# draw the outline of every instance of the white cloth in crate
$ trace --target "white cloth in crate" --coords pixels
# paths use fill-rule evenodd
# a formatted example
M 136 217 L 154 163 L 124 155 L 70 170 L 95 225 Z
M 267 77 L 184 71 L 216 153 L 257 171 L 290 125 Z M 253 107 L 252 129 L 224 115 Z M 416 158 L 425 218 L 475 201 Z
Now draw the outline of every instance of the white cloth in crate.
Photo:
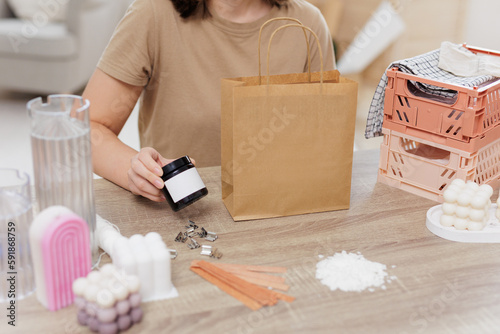
M 415 57 L 394 62 L 387 68 L 390 69 L 396 67 L 402 72 L 437 81 L 452 84 L 468 87 L 480 86 L 485 83 L 497 79 L 490 75 L 485 75 L 469 77 L 461 77 L 453 74 L 438 67 L 440 55 L 440 48 Z M 375 91 L 369 110 L 365 132 L 365 138 L 370 138 L 382 135 L 382 131 L 384 110 L 385 88 L 386 88 L 388 79 L 385 71 Z M 419 91 L 430 96 L 434 99 L 445 98 L 456 98 L 457 91 L 450 90 L 442 87 L 425 84 L 418 82 L 412 82 L 415 88 Z
M 500 57 L 497 55 L 492 55 L 479 53 L 475 53 L 460 45 L 454 44 L 450 42 L 443 42 L 441 45 L 439 62 L 438 66 L 442 69 L 450 72 L 458 76 L 462 76 L 466 77 L 482 75 L 491 75 L 496 77 L 500 77 Z

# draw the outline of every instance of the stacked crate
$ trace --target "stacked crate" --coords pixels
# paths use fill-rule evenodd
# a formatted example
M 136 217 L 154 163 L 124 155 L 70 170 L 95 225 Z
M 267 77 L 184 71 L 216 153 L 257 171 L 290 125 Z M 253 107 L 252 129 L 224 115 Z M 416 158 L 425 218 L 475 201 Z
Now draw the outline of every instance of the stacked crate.
M 440 82 L 401 72 L 396 68 L 387 70 L 388 83 L 385 92 L 383 131 L 384 138 L 381 148 L 378 181 L 439 202 L 443 201 L 443 192 L 452 181 L 457 178 L 482 184 L 488 184 L 495 188 L 500 185 L 500 79 L 491 82 L 479 87 L 469 88 Z M 422 83 L 456 91 L 456 99 L 436 98 L 415 88 L 415 83 Z

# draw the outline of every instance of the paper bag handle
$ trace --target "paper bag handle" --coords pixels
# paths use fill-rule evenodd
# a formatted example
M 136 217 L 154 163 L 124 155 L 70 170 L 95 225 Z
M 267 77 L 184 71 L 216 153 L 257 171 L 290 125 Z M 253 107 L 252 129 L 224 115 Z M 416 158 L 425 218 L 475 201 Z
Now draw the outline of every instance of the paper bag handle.
M 287 17 L 276 17 L 278 18 L 273 18 L 267 21 L 263 24 L 262 25 L 259 32 L 258 45 L 258 63 L 259 81 L 259 85 L 261 85 L 261 56 L 260 58 L 261 52 L 261 37 L 263 29 L 265 26 L 274 21 L 283 20 L 292 21 L 296 22 L 300 25 L 303 26 L 302 22 L 299 20 L 295 18 Z M 305 29 L 303 29 L 307 47 L 308 63 L 308 75 L 309 83 L 311 80 L 311 65 L 310 67 L 311 62 L 310 49 L 309 40 Z
M 308 30 L 314 37 L 316 41 L 320 56 L 320 80 L 321 86 L 323 83 L 323 74 L 324 70 L 323 61 L 323 55 L 320 43 L 319 44 L 319 39 L 317 35 L 312 29 L 301 24 L 287 24 L 277 28 L 273 33 L 270 38 L 268 46 L 267 59 L 267 85 L 269 85 L 270 81 L 270 72 L 269 68 L 270 52 L 271 44 L 274 37 L 277 32 L 285 28 L 292 27 L 298 27 L 303 29 L 304 30 Z M 310 69 L 310 63 L 309 65 L 309 71 Z

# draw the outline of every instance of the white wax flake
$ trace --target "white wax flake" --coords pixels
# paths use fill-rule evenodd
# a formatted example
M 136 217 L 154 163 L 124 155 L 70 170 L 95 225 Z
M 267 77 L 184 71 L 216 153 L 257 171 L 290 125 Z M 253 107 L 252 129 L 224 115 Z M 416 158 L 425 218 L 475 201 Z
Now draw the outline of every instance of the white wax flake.
M 324 255 L 320 254 L 319 253 L 318 258 L 322 259 L 323 257 L 324 259 Z
M 333 291 L 338 289 L 344 291 L 362 291 L 366 289 L 370 291 L 374 291 L 373 287 L 381 287 L 385 290 L 386 288 L 384 284 L 391 282 L 386 282 L 388 275 L 386 271 L 387 267 L 383 264 L 366 260 L 360 252 L 356 254 L 343 251 L 340 253 L 336 253 L 332 256 L 326 258 L 317 263 L 316 268 L 316 278 L 320 280 L 322 284 L 326 285 Z M 394 276 L 390 276 L 392 280 L 397 278 Z

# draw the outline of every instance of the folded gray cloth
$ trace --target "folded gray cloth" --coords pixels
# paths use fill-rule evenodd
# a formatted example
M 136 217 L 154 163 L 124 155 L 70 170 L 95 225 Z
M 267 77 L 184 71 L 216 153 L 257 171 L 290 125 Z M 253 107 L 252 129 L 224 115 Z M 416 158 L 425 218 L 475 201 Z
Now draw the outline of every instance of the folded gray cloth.
M 399 71 L 412 74 L 421 77 L 441 82 L 468 87 L 479 86 L 496 78 L 490 75 L 485 75 L 470 77 L 459 77 L 438 67 L 440 51 L 441 50 L 437 49 L 415 57 L 393 62 L 388 68 L 399 67 Z M 384 73 L 376 89 L 369 109 L 365 133 L 365 138 L 370 138 L 382 135 L 382 128 L 384 109 L 385 89 L 387 85 L 387 75 Z M 416 82 L 412 82 L 416 88 L 424 94 L 435 97 L 436 99 L 443 98 L 455 98 L 457 94 L 456 91 L 436 86 Z

